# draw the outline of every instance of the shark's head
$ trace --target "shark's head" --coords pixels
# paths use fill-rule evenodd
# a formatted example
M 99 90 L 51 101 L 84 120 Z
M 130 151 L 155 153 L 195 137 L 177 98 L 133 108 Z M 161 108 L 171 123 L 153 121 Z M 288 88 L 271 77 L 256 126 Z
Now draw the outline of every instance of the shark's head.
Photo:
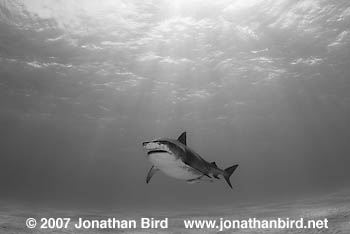
M 148 155 L 156 153 L 166 153 L 174 155 L 178 155 L 182 153 L 184 150 L 182 146 L 175 140 L 165 138 L 161 138 L 159 139 L 155 139 L 157 140 L 143 142 L 142 144 L 144 148 L 147 152 L 147 156 Z

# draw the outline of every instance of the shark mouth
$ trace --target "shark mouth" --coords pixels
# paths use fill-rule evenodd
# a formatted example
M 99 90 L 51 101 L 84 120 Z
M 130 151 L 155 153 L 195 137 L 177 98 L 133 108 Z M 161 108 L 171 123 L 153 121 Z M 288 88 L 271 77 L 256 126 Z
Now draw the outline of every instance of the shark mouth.
M 159 149 L 157 150 L 151 150 L 146 153 L 149 155 L 155 153 L 169 153 L 169 152 L 165 150 L 161 150 Z

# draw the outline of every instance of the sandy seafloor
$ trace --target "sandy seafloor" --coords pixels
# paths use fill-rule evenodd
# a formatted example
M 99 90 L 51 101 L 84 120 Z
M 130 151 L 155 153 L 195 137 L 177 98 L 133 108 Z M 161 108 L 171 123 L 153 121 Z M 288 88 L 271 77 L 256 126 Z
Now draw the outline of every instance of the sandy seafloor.
M 31 208 L 26 205 L 11 205 L 7 203 L 1 203 L 0 214 L 0 233 L 9 233 L 13 234 L 28 233 L 238 233 L 320 233 L 343 234 L 350 233 L 350 200 L 349 191 L 336 193 L 316 198 L 298 199 L 293 201 L 259 204 L 245 204 L 230 206 L 222 206 L 183 210 L 179 209 L 169 211 L 144 209 L 146 210 L 131 211 L 124 208 L 118 211 L 95 210 L 87 210 L 43 208 Z M 278 218 L 278 217 L 294 219 L 304 218 L 304 220 L 321 220 L 328 219 L 328 229 L 228 229 L 221 232 L 215 229 L 184 229 L 183 220 L 188 219 L 197 219 L 202 220 L 206 219 L 217 220 L 221 218 L 233 220 L 239 219 L 240 220 L 254 218 L 261 220 L 267 219 L 268 220 Z M 79 217 L 90 220 L 99 219 L 106 219 L 114 217 L 118 219 L 133 219 L 137 220 L 143 217 L 152 217 L 160 219 L 169 218 L 169 225 L 168 229 L 129 229 L 75 229 L 74 224 Z M 43 217 L 70 217 L 72 221 L 67 229 L 38 229 L 40 228 L 29 229 L 25 227 L 25 220 L 29 217 L 33 217 L 39 219 Z

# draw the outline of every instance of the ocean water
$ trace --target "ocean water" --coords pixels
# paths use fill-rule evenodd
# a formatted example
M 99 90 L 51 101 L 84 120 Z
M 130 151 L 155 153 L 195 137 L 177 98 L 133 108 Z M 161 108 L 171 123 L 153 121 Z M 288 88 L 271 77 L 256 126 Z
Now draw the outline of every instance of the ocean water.
M 7 219 L 15 219 L 24 227 L 22 218 L 44 207 L 64 207 L 64 212 L 80 214 L 82 210 L 95 209 L 116 214 L 135 216 L 137 211 L 149 211 L 150 216 L 162 211 L 175 217 L 194 216 L 209 209 L 209 216 L 217 217 L 214 211 L 220 209 L 227 216 L 241 216 L 254 215 L 267 209 L 268 204 L 286 204 L 271 211 L 289 216 L 290 207 L 304 199 L 323 198 L 335 193 L 348 194 L 350 183 L 350 144 L 350 3 L 346 0 L 244 0 L 186 0 L 107 1 L 0 0 L 0 169 L 1 233 L 18 233 L 37 230 L 6 228 Z M 177 138 L 183 131 L 187 132 L 188 145 L 209 162 L 214 161 L 222 168 L 240 164 L 231 179 L 233 190 L 221 179 L 212 183 L 189 184 L 157 172 L 149 185 L 145 183 L 146 174 L 151 166 L 140 143 L 160 137 Z M 344 233 L 347 229 L 348 200 L 342 200 L 341 210 L 331 198 L 327 203 L 315 204 L 315 209 L 333 210 L 330 215 L 339 229 L 324 230 L 324 233 Z M 256 209 L 244 215 L 245 204 L 261 204 Z M 230 207 L 241 207 L 237 214 Z M 184 231 L 176 228 L 172 233 Z

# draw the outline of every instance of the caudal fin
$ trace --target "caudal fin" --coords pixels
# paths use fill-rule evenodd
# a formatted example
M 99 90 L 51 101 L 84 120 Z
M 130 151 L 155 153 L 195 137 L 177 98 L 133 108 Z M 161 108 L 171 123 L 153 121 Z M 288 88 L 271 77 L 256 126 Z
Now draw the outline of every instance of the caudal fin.
M 234 165 L 225 169 L 226 174 L 225 172 L 224 177 L 229 186 L 232 188 L 231 182 L 230 181 L 230 177 L 236 169 L 238 166 L 238 164 Z

